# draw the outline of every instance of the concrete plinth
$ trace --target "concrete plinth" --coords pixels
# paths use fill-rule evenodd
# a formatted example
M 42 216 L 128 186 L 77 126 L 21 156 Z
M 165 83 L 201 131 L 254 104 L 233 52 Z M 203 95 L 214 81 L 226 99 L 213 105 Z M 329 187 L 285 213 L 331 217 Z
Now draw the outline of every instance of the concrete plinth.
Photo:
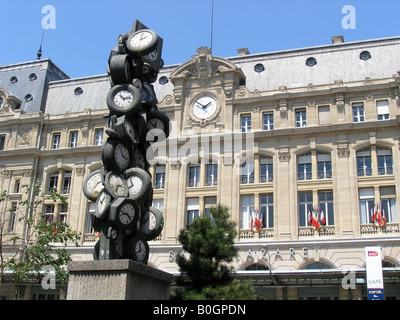
M 169 300 L 170 286 L 173 276 L 167 273 L 136 262 L 136 261 L 125 259 L 123 260 L 76 261 L 68 263 L 69 278 L 68 285 L 67 300 Z

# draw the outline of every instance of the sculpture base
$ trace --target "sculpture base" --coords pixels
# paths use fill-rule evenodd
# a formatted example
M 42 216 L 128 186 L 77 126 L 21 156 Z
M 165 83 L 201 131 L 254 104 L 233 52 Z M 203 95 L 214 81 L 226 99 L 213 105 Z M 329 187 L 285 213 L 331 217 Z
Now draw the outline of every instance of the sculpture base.
M 121 260 L 78 261 L 69 262 L 68 267 L 69 275 L 67 296 L 67 300 L 168 300 L 170 293 L 170 286 L 173 276 L 170 274 L 150 267 L 132 260 L 125 259 Z

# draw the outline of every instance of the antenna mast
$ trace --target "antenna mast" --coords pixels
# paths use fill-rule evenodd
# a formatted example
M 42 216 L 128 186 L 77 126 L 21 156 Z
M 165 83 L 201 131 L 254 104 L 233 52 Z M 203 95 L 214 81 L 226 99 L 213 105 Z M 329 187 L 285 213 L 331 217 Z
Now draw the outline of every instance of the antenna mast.
M 212 53 L 213 43 L 213 28 L 214 12 L 214 0 L 210 0 L 212 1 L 211 12 L 211 38 L 210 43 L 211 41 L 210 47 Z

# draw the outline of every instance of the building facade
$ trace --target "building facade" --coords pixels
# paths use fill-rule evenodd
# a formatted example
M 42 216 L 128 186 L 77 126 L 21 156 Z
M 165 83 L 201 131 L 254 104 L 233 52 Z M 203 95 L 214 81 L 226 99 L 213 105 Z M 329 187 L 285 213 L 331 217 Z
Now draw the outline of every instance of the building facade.
M 247 49 L 238 49 L 238 56 L 227 58 L 212 56 L 210 48 L 202 47 L 190 59 L 182 64 L 164 67 L 153 85 L 159 102 L 159 109 L 167 113 L 173 125 L 168 141 L 152 144 L 147 153 L 151 165 L 154 193 L 153 205 L 163 211 L 164 227 L 161 235 L 150 243 L 149 266 L 175 274 L 179 274 L 175 259 L 176 254 L 186 254 L 176 239 L 178 232 L 198 217 L 209 214 L 209 208 L 218 203 L 226 205 L 238 227 L 238 256 L 232 264 L 239 279 L 251 279 L 259 296 L 266 299 L 360 299 L 366 298 L 365 265 L 365 246 L 381 246 L 386 299 L 400 299 L 400 232 L 399 228 L 400 170 L 399 160 L 400 118 L 399 86 L 400 82 L 400 37 L 345 43 L 342 37 L 334 37 L 331 45 L 251 55 Z M 94 206 L 82 193 L 83 179 L 102 165 L 100 157 L 102 143 L 106 138 L 106 95 L 111 85 L 107 75 L 71 79 L 48 59 L 0 67 L 0 156 L 0 188 L 10 193 L 10 201 L 1 204 L 5 211 L 27 196 L 21 192 L 21 186 L 38 180 L 47 188 L 55 188 L 67 198 L 68 208 L 50 201 L 43 203 L 47 219 L 62 219 L 82 235 L 81 247 L 69 247 L 74 260 L 92 260 L 93 247 L 98 238 L 92 229 Z M 16 220 L 9 220 L 8 233 L 22 232 L 23 228 Z M 34 88 L 43 94 L 30 93 Z M 43 76 L 35 68 L 45 71 Z

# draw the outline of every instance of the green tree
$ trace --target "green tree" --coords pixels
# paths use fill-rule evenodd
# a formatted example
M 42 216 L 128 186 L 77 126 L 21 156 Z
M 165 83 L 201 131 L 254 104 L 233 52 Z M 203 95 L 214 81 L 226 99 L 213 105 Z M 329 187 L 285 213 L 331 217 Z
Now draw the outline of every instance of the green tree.
M 181 230 L 178 236 L 178 240 L 182 244 L 183 250 L 189 254 L 188 260 L 182 255 L 178 254 L 176 258 L 181 274 L 178 280 L 178 285 L 184 289 L 177 293 L 176 298 L 189 299 L 210 299 L 214 300 L 231 299 L 254 299 L 253 289 L 251 285 L 247 283 L 242 283 L 234 280 L 233 275 L 233 270 L 229 265 L 237 255 L 237 248 L 234 247 L 234 241 L 237 235 L 236 227 L 236 223 L 231 220 L 228 208 L 220 204 L 210 210 L 212 216 L 204 216 L 194 220 L 188 227 L 187 231 Z
M 23 222 L 24 227 L 24 231 L 15 235 L 10 236 L 8 230 L 10 210 L 3 210 L 0 214 L 0 248 L 1 270 L 0 285 L 3 278 L 4 270 L 11 270 L 11 281 L 16 285 L 16 299 L 22 298 L 21 295 L 22 284 L 24 280 L 35 278 L 39 281 L 45 276 L 39 272 L 46 267 L 51 267 L 55 272 L 56 279 L 64 284 L 68 278 L 68 274 L 65 267 L 71 259 L 66 247 L 67 245 L 72 243 L 78 246 L 80 236 L 77 232 L 73 231 L 67 223 L 59 221 L 46 221 L 43 209 L 44 198 L 47 198 L 55 203 L 65 206 L 67 206 L 66 199 L 53 190 L 46 194 L 42 192 L 40 183 L 36 183 L 31 188 L 27 186 L 22 187 L 28 199 L 18 202 L 18 214 L 12 218 L 19 222 Z M 9 200 L 9 196 L 6 192 L 2 192 L 0 199 L 0 203 Z

